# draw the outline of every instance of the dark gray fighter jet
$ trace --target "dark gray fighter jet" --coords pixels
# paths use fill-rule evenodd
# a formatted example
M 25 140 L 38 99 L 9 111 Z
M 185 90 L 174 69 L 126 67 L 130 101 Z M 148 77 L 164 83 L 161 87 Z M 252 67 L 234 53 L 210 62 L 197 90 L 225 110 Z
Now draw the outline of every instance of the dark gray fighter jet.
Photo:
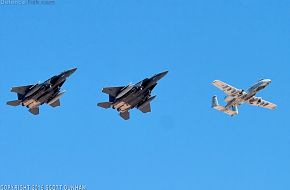
M 141 81 L 134 85 L 135 84 L 129 84 L 128 86 L 112 87 L 107 87 L 102 89 L 102 92 L 108 94 L 109 96 L 109 102 L 104 102 L 96 104 L 101 107 L 106 109 L 111 107 L 119 112 L 121 117 L 127 121 L 130 117 L 129 110 L 135 108 L 135 107 L 144 113 L 151 112 L 150 102 L 157 96 L 151 96 L 151 92 L 157 84 L 158 81 L 165 76 L 168 72 L 169 71 L 166 71 L 161 73 L 157 74 L 150 78 L 147 78 Z
M 12 88 L 11 91 L 17 93 L 18 99 L 19 100 L 10 101 L 6 103 L 9 105 L 14 106 L 23 105 L 21 106 L 26 106 L 32 114 L 37 115 L 39 114 L 39 106 L 45 103 L 51 105 L 49 106 L 55 107 L 60 106 L 60 101 L 59 99 L 64 95 L 65 91 L 60 92 L 60 89 L 68 77 L 72 75 L 77 69 L 78 68 L 74 68 L 67 71 L 65 71 L 58 75 L 54 76 L 42 83 L 38 83 L 34 85 L 21 86 Z

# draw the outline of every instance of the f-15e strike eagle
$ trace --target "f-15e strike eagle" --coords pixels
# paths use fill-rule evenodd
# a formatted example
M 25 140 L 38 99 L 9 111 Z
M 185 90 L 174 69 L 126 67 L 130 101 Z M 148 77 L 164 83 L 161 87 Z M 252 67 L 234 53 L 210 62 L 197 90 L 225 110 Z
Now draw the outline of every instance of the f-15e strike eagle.
M 60 89 L 68 77 L 72 75 L 77 69 L 78 68 L 75 68 L 65 71 L 58 75 L 52 77 L 44 82 L 40 84 L 38 83 L 34 85 L 20 86 L 11 88 L 11 92 L 17 93 L 18 99 L 19 100 L 10 101 L 6 103 L 9 105 L 14 106 L 23 105 L 21 106 L 26 106 L 32 114 L 37 115 L 39 114 L 39 106 L 45 103 L 51 105 L 49 106 L 55 107 L 60 106 L 60 101 L 59 99 L 64 95 L 65 91 L 60 92 Z
M 271 79 L 262 79 L 255 84 L 246 91 L 238 89 L 223 82 L 219 80 L 215 80 L 212 84 L 226 93 L 228 95 L 225 97 L 225 101 L 228 104 L 224 107 L 219 105 L 218 103 L 217 96 L 213 96 L 212 101 L 212 107 L 215 109 L 225 113 L 229 115 L 233 116 L 238 114 L 238 110 L 237 106 L 238 106 L 244 103 L 247 103 L 251 105 L 258 106 L 270 109 L 274 109 L 278 106 L 270 102 L 264 100 L 260 97 L 255 97 L 256 93 L 263 89 L 271 83 Z
M 135 107 L 144 113 L 151 112 L 151 108 L 150 103 L 156 96 L 151 96 L 151 93 L 154 88 L 157 84 L 157 82 L 165 76 L 168 72 L 169 71 L 167 71 L 157 74 L 150 78 L 146 78 L 143 80 L 134 85 L 135 84 L 129 84 L 128 86 L 112 87 L 107 87 L 102 89 L 102 92 L 108 94 L 109 96 L 109 102 L 104 102 L 96 104 L 101 107 L 106 109 L 111 107 L 119 112 L 121 117 L 127 121 L 130 117 L 129 110 L 135 108 Z

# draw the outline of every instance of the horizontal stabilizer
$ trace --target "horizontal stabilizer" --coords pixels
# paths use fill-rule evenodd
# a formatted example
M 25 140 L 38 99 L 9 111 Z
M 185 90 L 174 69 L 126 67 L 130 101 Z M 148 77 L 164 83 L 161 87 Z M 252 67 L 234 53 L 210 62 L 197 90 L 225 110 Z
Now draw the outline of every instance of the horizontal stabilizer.
M 28 85 L 26 86 L 12 87 L 11 92 L 13 92 L 23 95 L 27 92 L 27 90 L 33 86 L 34 85 Z
M 102 102 L 97 104 L 98 106 L 106 109 L 110 108 L 113 103 L 111 102 Z
M 225 113 L 231 116 L 237 115 L 237 111 L 235 111 L 231 110 L 219 105 L 218 105 L 214 107 L 213 108 L 217 110 Z
M 114 97 L 116 97 L 121 90 L 122 89 L 125 87 L 123 86 L 119 87 L 106 87 L 102 89 L 102 92 L 110 95 Z
M 128 120 L 130 118 L 130 114 L 127 110 L 126 112 L 120 112 L 120 116 L 125 120 Z
M 37 108 L 33 108 L 29 109 L 29 112 L 33 114 L 34 115 L 38 115 L 39 113 L 39 107 L 35 107 Z
M 16 100 L 12 101 L 8 101 L 7 104 L 8 105 L 13 106 L 17 106 L 21 104 L 21 100 Z
M 229 109 L 218 104 L 217 96 L 213 96 L 212 99 L 212 108 L 216 109 L 217 110 L 225 113 L 231 116 L 237 115 L 238 114 L 238 110 L 236 106 L 232 107 L 232 109 Z
M 59 99 L 50 104 L 49 105 L 53 107 L 57 107 L 60 106 L 60 100 Z

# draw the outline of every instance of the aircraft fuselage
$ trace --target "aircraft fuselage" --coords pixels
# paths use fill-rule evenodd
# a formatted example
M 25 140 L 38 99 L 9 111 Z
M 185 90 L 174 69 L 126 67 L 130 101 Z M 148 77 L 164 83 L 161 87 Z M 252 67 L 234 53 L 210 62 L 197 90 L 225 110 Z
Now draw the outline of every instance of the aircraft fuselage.
M 271 83 L 271 80 L 269 79 L 263 79 L 259 81 L 247 90 L 247 93 L 243 93 L 245 92 L 243 91 L 235 96 L 228 96 L 225 98 L 226 100 L 228 99 L 230 100 L 225 107 L 227 109 L 234 106 L 237 106 L 245 102 L 246 102 L 256 95 L 257 93 L 266 87 Z

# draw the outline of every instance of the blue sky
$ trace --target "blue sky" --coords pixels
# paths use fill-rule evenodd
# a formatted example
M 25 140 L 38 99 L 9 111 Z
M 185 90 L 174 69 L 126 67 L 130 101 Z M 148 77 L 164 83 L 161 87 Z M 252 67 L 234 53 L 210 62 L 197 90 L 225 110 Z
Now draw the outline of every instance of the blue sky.
M 290 189 L 290 136 L 289 119 L 290 111 L 289 62 L 290 2 L 285 0 L 276 1 L 264 0 L 220 0 L 216 1 L 204 0 L 125 0 L 121 1 L 113 0 L 62 1 L 56 0 L 56 4 L 51 6 L 21 5 L 0 5 L 0 49 L 1 55 L 0 74 L 0 132 L 0 184 L 85 184 L 88 189 L 119 190 L 178 190 L 182 189 L 219 190 L 255 190 Z M 152 104 L 153 113 L 143 114 L 136 110 L 131 110 L 131 120 L 123 121 L 114 110 L 104 110 L 96 106 L 97 102 L 106 101 L 108 97 L 100 92 L 103 86 L 123 85 L 137 81 L 168 69 L 169 73 L 152 92 L 158 96 Z M 62 106 L 54 109 L 46 105 L 41 107 L 39 116 L 35 117 L 23 107 L 8 107 L 5 102 L 16 99 L 16 95 L 8 91 L 13 86 L 24 85 L 46 80 L 50 77 L 72 67 L 78 67 L 77 72 L 62 86 L 67 92 L 62 98 Z M 271 78 L 273 83 L 257 95 L 278 104 L 278 109 L 273 111 L 245 105 L 240 107 L 240 116 L 229 117 L 210 108 L 211 96 L 217 94 L 221 103 L 225 95 L 211 84 L 212 80 L 219 79 L 239 88 L 246 89 L 261 78 Z

